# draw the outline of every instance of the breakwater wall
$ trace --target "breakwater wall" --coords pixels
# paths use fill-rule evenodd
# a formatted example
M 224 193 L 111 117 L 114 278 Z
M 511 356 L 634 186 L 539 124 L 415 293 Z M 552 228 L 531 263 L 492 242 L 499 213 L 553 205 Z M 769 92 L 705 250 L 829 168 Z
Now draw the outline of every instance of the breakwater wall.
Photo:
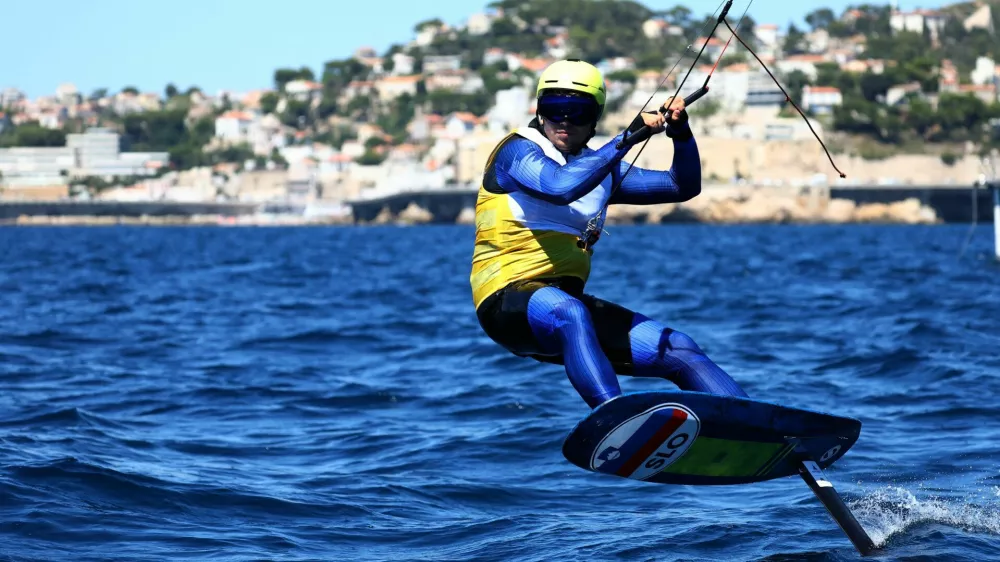
M 945 223 L 967 223 L 972 221 L 974 200 L 979 222 L 992 222 L 992 197 L 989 189 L 979 188 L 971 186 L 880 186 L 866 187 L 858 186 L 830 188 L 830 198 L 848 200 L 860 205 L 877 203 L 888 204 L 913 199 L 919 201 L 922 205 L 934 210 L 939 220 Z
M 161 201 L 0 201 L 0 221 L 10 222 L 22 217 L 129 217 L 133 218 L 146 217 L 184 217 L 207 216 L 238 217 L 252 215 L 258 212 L 260 205 L 255 203 L 223 202 L 183 202 Z
M 472 189 L 457 189 L 453 190 L 418 191 L 405 192 L 374 199 L 349 201 L 355 222 L 372 222 L 387 213 L 397 217 L 408 208 L 415 207 L 428 211 L 431 218 L 426 222 L 441 223 L 455 223 L 465 208 L 475 209 L 478 190 Z
M 681 221 L 700 222 L 855 222 L 868 221 L 968 223 L 973 219 L 973 199 L 979 221 L 992 222 L 992 202 L 990 191 L 984 188 L 927 185 L 923 186 L 863 186 L 819 188 L 707 186 L 700 197 L 683 204 L 646 207 L 614 206 L 608 221 L 651 222 Z M 302 215 L 302 206 L 235 202 L 103 201 L 0 201 L 0 223 L 15 223 L 23 219 L 52 217 L 72 224 L 96 216 L 100 223 L 154 219 L 147 222 L 185 223 L 197 220 L 233 219 L 242 224 L 263 213 Z M 451 224 L 471 221 L 477 195 L 474 189 L 464 189 L 403 192 L 379 198 L 348 201 L 351 213 L 337 222 L 371 223 L 390 222 Z M 920 215 L 916 221 L 905 218 Z
M 763 188 L 722 186 L 718 187 L 707 186 L 698 199 L 719 201 L 729 198 L 744 198 L 777 199 L 781 197 L 819 200 L 825 205 L 834 200 L 851 203 L 858 209 L 899 204 L 904 202 L 919 203 L 919 207 L 933 211 L 937 222 L 950 223 L 967 223 L 972 221 L 973 201 L 975 196 L 979 222 L 992 221 L 992 200 L 989 190 L 970 186 L 863 186 L 807 188 Z M 453 223 L 475 206 L 477 191 L 468 189 L 405 192 L 374 199 L 350 201 L 354 221 L 366 223 L 384 221 L 400 216 L 405 211 L 417 208 L 426 213 L 428 219 L 418 222 L 441 223 Z M 724 222 L 740 222 L 740 216 L 730 216 Z M 698 214 L 684 213 L 691 220 L 698 221 Z M 767 221 L 766 217 L 754 217 L 753 222 Z M 728 195 L 716 195 L 716 191 L 725 191 Z M 787 221 L 787 215 L 776 220 Z M 850 222 L 849 217 L 842 222 Z

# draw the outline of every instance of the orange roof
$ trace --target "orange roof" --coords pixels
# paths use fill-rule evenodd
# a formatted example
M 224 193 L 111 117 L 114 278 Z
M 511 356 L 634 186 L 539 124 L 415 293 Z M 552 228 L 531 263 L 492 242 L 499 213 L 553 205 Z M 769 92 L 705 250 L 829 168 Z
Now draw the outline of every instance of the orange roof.
M 474 123 L 478 122 L 478 118 L 473 114 L 469 112 L 455 112 L 450 115 L 455 117 L 464 122 L 470 123 Z
M 807 62 L 814 63 L 827 62 L 825 57 L 821 55 L 799 54 L 801 55 L 793 55 L 785 58 L 786 61 L 795 62 Z
M 417 82 L 421 79 L 421 75 L 406 75 L 404 76 L 390 76 L 382 78 L 379 82 L 386 83 L 413 83 Z
M 898 11 L 894 11 L 894 14 L 903 15 L 905 16 L 910 15 L 919 15 L 927 17 L 936 17 L 944 15 L 941 12 L 933 10 L 923 9 L 916 9 L 910 12 Z
M 976 84 L 965 84 L 959 86 L 959 91 L 968 92 L 988 92 L 993 91 L 997 88 L 992 84 L 974 85 Z
M 236 119 L 246 121 L 253 121 L 253 116 L 246 112 L 235 110 L 231 110 L 222 114 L 219 118 L 226 119 Z
M 522 67 L 533 72 L 539 72 L 545 69 L 550 63 L 550 61 L 543 59 L 538 59 L 520 58 L 519 60 Z
M 805 88 L 808 92 L 813 93 L 827 93 L 834 94 L 832 93 L 840 94 L 841 90 L 835 87 L 821 86 L 806 86 Z
M 714 37 L 708 38 L 707 45 L 712 46 L 722 46 L 724 43 L 720 40 Z M 702 45 L 706 43 L 706 37 L 700 37 L 695 41 L 695 45 Z

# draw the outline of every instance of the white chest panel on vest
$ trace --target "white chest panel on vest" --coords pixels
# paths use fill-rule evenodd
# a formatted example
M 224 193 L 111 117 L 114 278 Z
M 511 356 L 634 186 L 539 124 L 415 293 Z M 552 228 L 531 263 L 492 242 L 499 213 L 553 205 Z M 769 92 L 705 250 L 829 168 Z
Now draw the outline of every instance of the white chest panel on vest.
M 527 228 L 534 230 L 551 230 L 580 236 L 586 229 L 589 221 L 600 213 L 599 224 L 603 224 L 606 213 L 606 203 L 611 192 L 612 178 L 610 173 L 600 185 L 584 196 L 568 205 L 557 205 L 521 192 L 508 193 L 510 200 L 510 209 L 514 219 L 520 222 Z M 561 165 L 565 165 L 567 161 L 565 157 L 541 132 L 531 127 L 522 127 L 516 130 L 516 134 L 537 144 L 547 156 Z M 585 147 L 577 157 L 593 152 L 591 148 Z

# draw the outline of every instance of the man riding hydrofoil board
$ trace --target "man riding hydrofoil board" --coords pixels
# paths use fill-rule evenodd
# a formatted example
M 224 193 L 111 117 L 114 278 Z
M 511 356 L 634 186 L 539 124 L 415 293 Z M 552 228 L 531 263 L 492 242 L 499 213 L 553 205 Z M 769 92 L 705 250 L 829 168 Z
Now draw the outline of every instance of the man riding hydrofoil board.
M 592 409 L 622 393 L 616 375 L 666 378 L 683 390 L 747 397 L 746 393 L 685 334 L 641 314 L 583 292 L 590 273 L 592 248 L 606 217 L 608 204 L 647 205 L 688 201 L 701 192 L 701 159 L 682 99 L 669 98 L 658 112 L 641 114 L 626 131 L 634 135 L 645 125 L 654 133 L 665 132 L 674 142 L 673 162 L 669 171 L 632 168 L 623 159 L 631 147 L 623 142 L 624 132 L 596 150 L 587 146 L 605 109 L 606 87 L 600 70 L 580 60 L 563 60 L 548 66 L 538 80 L 535 119 L 503 138 L 488 159 L 476 207 L 476 235 L 470 280 L 479 324 L 490 338 L 515 355 L 563 365 L 573 386 Z

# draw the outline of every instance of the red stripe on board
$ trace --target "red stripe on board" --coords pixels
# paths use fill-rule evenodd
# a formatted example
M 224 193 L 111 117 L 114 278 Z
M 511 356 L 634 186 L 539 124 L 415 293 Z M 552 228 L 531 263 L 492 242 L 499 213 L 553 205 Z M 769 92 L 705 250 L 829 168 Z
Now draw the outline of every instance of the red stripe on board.
M 627 477 L 631 475 L 639 465 L 661 445 L 688 418 L 687 414 L 679 408 L 674 408 L 672 415 L 660 429 L 620 467 L 616 473 L 618 476 Z

